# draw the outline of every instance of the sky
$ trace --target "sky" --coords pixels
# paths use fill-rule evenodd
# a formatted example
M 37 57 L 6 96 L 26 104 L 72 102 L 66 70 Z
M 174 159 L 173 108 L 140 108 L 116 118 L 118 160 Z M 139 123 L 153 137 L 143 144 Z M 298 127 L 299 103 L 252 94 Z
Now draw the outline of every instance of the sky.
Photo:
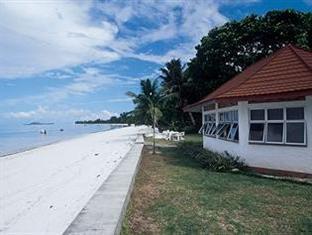
M 233 20 L 238 20 L 252 13 L 262 15 L 271 10 L 291 8 L 306 12 L 312 10 L 312 0 L 191 0 L 179 1 L 169 0 L 165 1 L 143 0 L 116 1 L 82 0 L 70 1 L 62 0 L 0 0 L 0 123 L 40 121 L 58 122 L 101 118 L 106 119 L 132 109 L 132 101 L 124 94 L 128 91 L 138 92 L 140 79 L 155 78 L 159 75 L 159 68 L 172 58 L 180 58 L 185 63 L 195 55 L 195 47 L 199 42 L 212 28 Z

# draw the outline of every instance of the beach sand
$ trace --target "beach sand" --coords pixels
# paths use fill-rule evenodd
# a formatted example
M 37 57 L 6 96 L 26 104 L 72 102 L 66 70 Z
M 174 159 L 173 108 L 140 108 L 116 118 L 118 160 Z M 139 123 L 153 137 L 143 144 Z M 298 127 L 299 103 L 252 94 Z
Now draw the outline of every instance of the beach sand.
M 98 133 L 90 134 L 83 137 L 69 140 L 45 146 L 28 151 L 0 158 L 0 234 L 62 234 L 80 211 L 96 191 L 121 161 L 134 144 L 137 134 L 145 132 L 146 127 L 143 126 L 139 127 L 129 127 Z

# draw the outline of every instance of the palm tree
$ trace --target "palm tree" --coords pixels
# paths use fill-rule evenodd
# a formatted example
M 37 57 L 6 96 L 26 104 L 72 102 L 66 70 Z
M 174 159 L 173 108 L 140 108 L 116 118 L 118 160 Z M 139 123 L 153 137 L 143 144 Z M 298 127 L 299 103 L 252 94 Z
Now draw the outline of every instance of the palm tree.
M 160 69 L 161 73 L 160 77 L 162 80 L 162 87 L 164 88 L 163 93 L 164 91 L 167 95 L 170 94 L 175 94 L 178 100 L 177 106 L 178 108 L 182 108 L 184 104 L 183 99 L 183 86 L 185 81 L 184 74 L 184 70 L 185 66 L 181 64 L 181 63 L 180 59 L 172 59 L 172 60 L 166 63 L 164 67 Z
M 156 125 L 162 114 L 159 107 L 160 107 L 161 97 L 160 93 L 159 93 L 157 80 L 152 81 L 149 79 L 140 81 L 141 91 L 138 95 L 132 92 L 128 92 L 126 93 L 129 97 L 133 98 L 133 101 L 136 106 L 133 112 L 138 123 L 143 124 L 153 124 L 153 154 L 155 154 L 155 131 Z
M 186 105 L 184 94 L 184 88 L 186 83 L 184 75 L 184 70 L 185 66 L 181 64 L 180 59 L 172 59 L 170 62 L 166 63 L 164 67 L 160 69 L 161 73 L 160 77 L 162 80 L 162 92 L 166 97 L 166 112 L 170 113 L 169 118 L 166 122 L 170 122 L 171 126 L 174 122 L 183 123 L 184 121 L 184 114 L 182 109 Z M 169 115 L 165 115 L 166 117 Z

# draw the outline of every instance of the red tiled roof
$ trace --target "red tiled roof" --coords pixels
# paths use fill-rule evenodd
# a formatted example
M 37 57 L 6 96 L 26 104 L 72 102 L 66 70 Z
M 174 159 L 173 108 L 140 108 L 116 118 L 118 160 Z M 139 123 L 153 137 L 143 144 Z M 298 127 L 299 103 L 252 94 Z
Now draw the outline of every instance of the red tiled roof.
M 208 102 L 237 101 L 241 101 L 245 100 L 250 101 L 259 101 L 269 99 L 270 97 L 275 99 L 292 98 L 308 95 L 312 95 L 312 52 L 308 51 L 289 45 L 277 51 L 270 56 L 260 60 L 247 68 L 241 73 L 237 75 L 200 101 L 194 104 L 185 107 L 184 110 L 187 111 L 203 103 Z

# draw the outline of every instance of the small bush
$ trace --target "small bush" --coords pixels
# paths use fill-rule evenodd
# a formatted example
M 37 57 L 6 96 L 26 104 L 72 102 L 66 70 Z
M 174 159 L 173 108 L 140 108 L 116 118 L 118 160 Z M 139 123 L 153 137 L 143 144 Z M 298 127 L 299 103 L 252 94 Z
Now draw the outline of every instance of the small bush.
M 192 158 L 199 162 L 203 167 L 208 169 L 211 170 L 221 172 L 230 171 L 234 169 L 244 170 L 244 172 L 247 168 L 247 165 L 237 156 L 233 156 L 231 155 L 227 152 L 220 154 L 222 153 L 217 153 L 203 148 L 202 146 L 197 143 L 189 142 L 185 142 L 187 143 L 180 143 L 178 146 L 178 150 L 181 155 Z

